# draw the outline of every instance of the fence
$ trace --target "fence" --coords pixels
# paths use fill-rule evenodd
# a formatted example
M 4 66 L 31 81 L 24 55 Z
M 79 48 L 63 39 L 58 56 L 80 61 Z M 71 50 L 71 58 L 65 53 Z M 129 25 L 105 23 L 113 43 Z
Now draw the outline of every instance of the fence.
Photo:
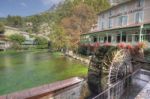
M 123 94 L 125 92 L 126 88 L 128 88 L 131 82 L 132 76 L 133 76 L 139 72 L 141 71 L 139 69 L 134 72 L 135 73 L 130 74 L 122 80 L 111 86 L 107 89 L 92 99 L 120 99 L 120 98 Z

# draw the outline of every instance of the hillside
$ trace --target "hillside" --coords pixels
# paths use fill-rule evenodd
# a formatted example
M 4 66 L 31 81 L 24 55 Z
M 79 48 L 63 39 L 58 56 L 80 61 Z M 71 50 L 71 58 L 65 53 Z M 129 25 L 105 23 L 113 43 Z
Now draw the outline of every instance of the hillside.
M 46 34 L 51 40 L 52 44 L 54 44 L 57 48 L 68 47 L 66 48 L 76 49 L 78 46 L 80 38 L 80 34 L 88 32 L 91 28 L 92 25 L 97 23 L 97 13 L 98 13 L 109 8 L 110 6 L 109 2 L 106 0 L 64 0 L 64 2 L 60 2 L 58 5 L 54 5 L 50 7 L 47 11 L 34 15 L 26 17 L 14 16 L 8 16 L 5 25 L 17 28 L 20 28 L 25 31 L 32 34 Z

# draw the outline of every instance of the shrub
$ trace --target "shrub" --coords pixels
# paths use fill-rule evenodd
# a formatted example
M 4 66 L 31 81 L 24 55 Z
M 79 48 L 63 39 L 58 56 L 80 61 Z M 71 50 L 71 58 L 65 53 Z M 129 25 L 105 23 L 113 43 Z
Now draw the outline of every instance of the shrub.
M 88 48 L 86 44 L 83 44 L 79 45 L 78 53 L 82 54 L 83 55 L 87 55 Z
M 0 34 L 3 34 L 5 32 L 5 28 L 3 23 L 0 22 Z
M 140 49 L 145 49 L 147 46 L 146 42 L 140 42 L 135 46 Z
M 49 47 L 48 46 L 48 40 L 46 38 L 42 37 L 38 37 L 40 36 L 36 37 L 35 38 L 35 43 L 37 46 L 37 48 L 42 49 Z
M 10 35 L 9 38 L 12 42 L 17 43 L 20 45 L 25 41 L 25 37 L 23 35 L 17 34 L 12 34 L 14 35 Z

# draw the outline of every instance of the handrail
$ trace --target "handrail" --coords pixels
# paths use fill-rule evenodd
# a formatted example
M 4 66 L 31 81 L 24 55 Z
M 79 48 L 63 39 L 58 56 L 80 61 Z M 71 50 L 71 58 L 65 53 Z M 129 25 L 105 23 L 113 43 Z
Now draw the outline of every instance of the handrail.
M 101 92 L 100 94 L 93 98 L 94 99 L 100 99 L 98 98 L 102 96 L 100 95 L 102 95 L 109 92 L 112 88 L 114 88 L 118 85 L 124 82 L 126 79 L 140 71 L 140 69 L 138 69 L 135 71 L 131 74 L 130 74 L 124 78 L 124 79 L 119 81 L 105 90 L 106 91 Z
M 150 62 L 149 62 L 145 60 L 134 60 L 137 62 L 143 63 L 150 64 Z

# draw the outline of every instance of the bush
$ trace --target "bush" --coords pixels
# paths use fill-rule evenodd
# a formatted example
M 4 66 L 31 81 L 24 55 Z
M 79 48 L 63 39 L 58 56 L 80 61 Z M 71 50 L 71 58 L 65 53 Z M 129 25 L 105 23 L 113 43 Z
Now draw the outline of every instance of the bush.
M 0 34 L 3 34 L 5 30 L 4 24 L 0 22 Z
M 48 40 L 46 38 L 42 37 L 36 37 L 35 41 L 35 45 L 36 44 L 38 49 L 44 49 L 48 47 Z
M 25 41 L 25 37 L 23 35 L 17 34 L 12 34 L 14 35 L 10 35 L 9 38 L 13 43 L 18 43 L 20 45 Z
M 87 50 L 88 50 L 87 46 L 79 46 L 78 52 L 80 53 L 78 54 L 87 55 Z

